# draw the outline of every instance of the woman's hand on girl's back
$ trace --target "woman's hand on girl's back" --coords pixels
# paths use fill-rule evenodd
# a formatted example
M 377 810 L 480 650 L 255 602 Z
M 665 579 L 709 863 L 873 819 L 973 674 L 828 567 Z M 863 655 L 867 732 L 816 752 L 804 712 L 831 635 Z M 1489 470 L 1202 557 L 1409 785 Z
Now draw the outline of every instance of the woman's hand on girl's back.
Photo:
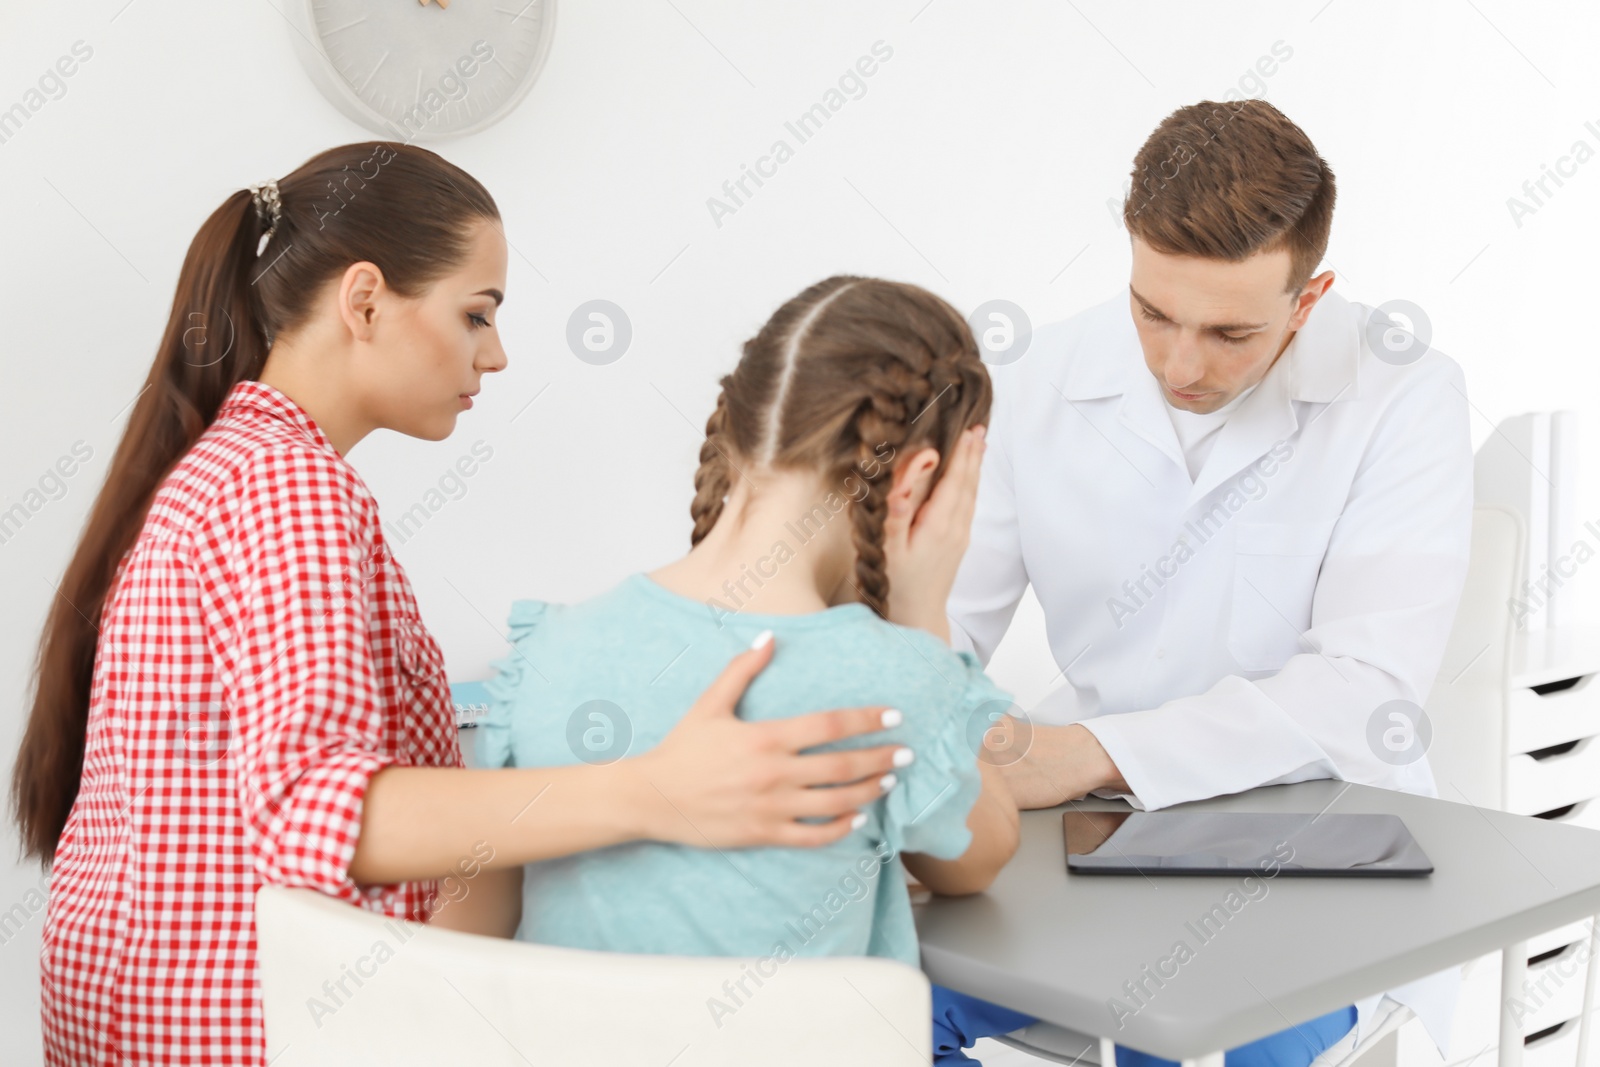
M 898 624 L 923 629 L 949 642 L 946 607 L 956 574 L 969 542 L 984 449 L 986 426 L 972 426 L 960 436 L 945 472 L 920 507 L 891 496 L 889 513 L 884 524 L 884 546 L 890 586 L 888 618 Z
M 682 844 L 719 847 L 773 846 L 812 847 L 836 841 L 850 832 L 866 816 L 857 812 L 893 787 L 892 770 L 911 762 L 910 750 L 894 745 L 801 755 L 800 750 L 898 725 L 901 712 L 881 706 L 822 711 L 788 719 L 749 723 L 735 717 L 736 704 L 751 681 L 771 660 L 774 641 L 768 639 L 735 657 L 657 747 L 629 761 L 643 781 L 639 793 L 647 802 L 643 837 Z M 824 817 L 828 822 L 796 822 L 800 817 Z

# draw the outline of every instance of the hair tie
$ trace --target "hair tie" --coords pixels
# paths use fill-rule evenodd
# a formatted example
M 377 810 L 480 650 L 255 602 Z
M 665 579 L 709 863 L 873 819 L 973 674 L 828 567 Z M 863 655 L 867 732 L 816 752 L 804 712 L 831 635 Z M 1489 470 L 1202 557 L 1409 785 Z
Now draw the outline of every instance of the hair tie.
M 267 223 L 267 227 L 258 244 L 256 255 L 259 257 L 267 242 L 274 234 L 282 215 L 279 188 L 276 179 L 249 186 L 258 220 Z

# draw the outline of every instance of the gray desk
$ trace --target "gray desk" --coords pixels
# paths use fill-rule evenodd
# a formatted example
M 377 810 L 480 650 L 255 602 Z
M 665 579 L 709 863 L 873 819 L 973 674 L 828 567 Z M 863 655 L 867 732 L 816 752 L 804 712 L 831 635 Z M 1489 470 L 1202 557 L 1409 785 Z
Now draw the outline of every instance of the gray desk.
M 1348 783 L 1320 781 L 1264 789 L 1184 806 L 1209 810 L 1399 814 L 1433 862 L 1436 872 L 1424 879 L 1271 878 L 1204 943 L 1190 927 L 1242 881 L 1232 877 L 1068 876 L 1059 808 L 1024 812 L 1019 852 L 986 893 L 966 898 L 936 898 L 915 908 L 924 970 L 932 981 L 1072 1029 L 1171 1059 L 1199 1059 L 1261 1038 L 1361 999 L 1600 912 L 1600 832 Z M 1107 1002 L 1113 998 L 1135 1007 L 1123 985 L 1171 954 L 1180 939 L 1194 950 L 1134 1014 L 1124 1016 L 1120 1030 Z M 1084 810 L 1129 811 L 1122 802 L 1090 800 L 1075 804 Z

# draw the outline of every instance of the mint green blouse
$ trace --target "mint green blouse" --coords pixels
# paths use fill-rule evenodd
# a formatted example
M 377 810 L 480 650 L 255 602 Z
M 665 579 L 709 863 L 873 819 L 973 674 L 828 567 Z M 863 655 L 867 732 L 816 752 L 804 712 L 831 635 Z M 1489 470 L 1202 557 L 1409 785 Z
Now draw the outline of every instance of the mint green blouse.
M 909 898 L 897 857 L 902 850 L 955 859 L 971 844 L 966 819 L 980 789 L 977 753 L 984 730 L 1011 707 L 1010 697 L 987 679 L 974 655 L 956 652 L 925 632 L 888 623 L 863 604 L 847 604 L 800 616 L 729 612 L 672 592 L 638 572 L 597 597 L 572 606 L 530 600 L 514 601 L 509 617 L 511 654 L 497 662 L 477 749 L 483 766 L 543 766 L 607 762 L 644 752 L 657 745 L 733 657 L 763 629 L 774 630 L 775 656 L 745 691 L 736 713 L 747 721 L 786 718 L 817 710 L 879 704 L 902 709 L 904 722 L 893 729 L 823 746 L 818 751 L 898 742 L 917 754 L 889 794 L 869 806 L 867 823 L 835 844 L 813 849 L 762 847 L 725 850 L 639 841 L 527 865 L 520 939 L 541 943 L 622 952 L 749 957 L 872 955 L 919 963 Z M 553 789 L 533 803 L 560 805 L 565 800 Z

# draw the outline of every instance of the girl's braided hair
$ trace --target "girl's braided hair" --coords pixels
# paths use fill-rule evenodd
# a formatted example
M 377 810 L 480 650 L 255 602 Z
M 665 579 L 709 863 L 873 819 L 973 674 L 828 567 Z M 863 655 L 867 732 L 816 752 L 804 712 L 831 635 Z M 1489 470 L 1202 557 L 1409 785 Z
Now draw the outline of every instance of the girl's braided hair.
M 723 378 L 715 410 L 708 419 L 694 484 L 692 545 L 699 543 L 719 520 L 735 474 L 745 463 L 774 470 L 816 471 L 841 480 L 852 474 L 867 485 L 864 495 L 851 495 L 852 538 L 856 553 L 855 583 L 861 601 L 886 618 L 890 591 L 883 546 L 885 518 L 895 459 L 931 445 L 941 456 L 933 477 L 936 485 L 963 431 L 988 419 L 992 396 L 991 382 L 968 324 L 949 303 L 916 285 L 838 274 L 815 284 L 781 306 L 754 337 L 745 342 L 738 366 Z

